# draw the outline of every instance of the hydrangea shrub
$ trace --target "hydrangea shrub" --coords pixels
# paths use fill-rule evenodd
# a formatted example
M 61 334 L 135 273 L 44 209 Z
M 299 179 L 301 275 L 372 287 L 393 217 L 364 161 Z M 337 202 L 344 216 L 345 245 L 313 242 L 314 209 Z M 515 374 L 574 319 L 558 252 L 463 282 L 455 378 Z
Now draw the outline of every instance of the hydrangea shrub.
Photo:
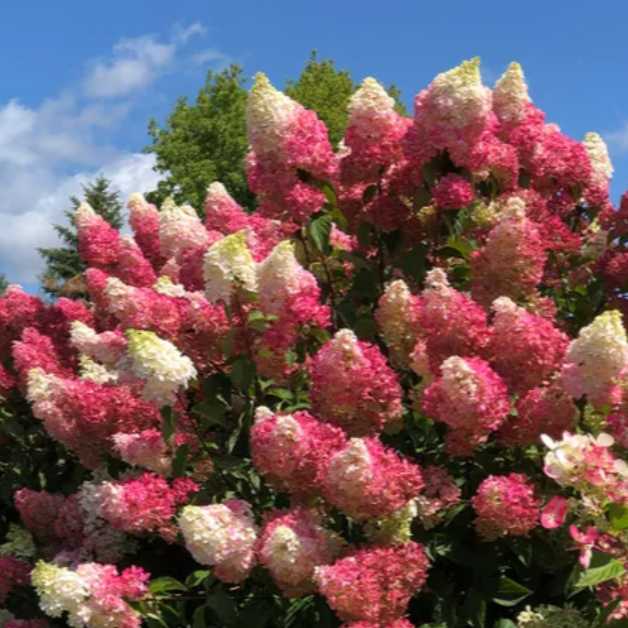
M 75 211 L 80 253 L 88 267 L 83 278 L 90 299 L 47 303 L 12 285 L 0 301 L 0 622 L 6 628 L 140 628 L 211 627 L 432 628 L 595 628 L 628 622 L 628 340 L 624 318 L 628 310 L 628 195 L 616 209 L 608 198 L 612 167 L 603 140 L 592 132 L 581 141 L 568 138 L 531 102 L 521 67 L 513 63 L 492 90 L 482 84 L 477 58 L 439 76 L 416 96 L 413 118 L 401 117 L 382 85 L 368 77 L 350 100 L 345 141 L 333 147 L 318 116 L 275 89 L 264 75 L 257 76 L 248 100 L 248 184 L 259 200 L 255 212 L 239 206 L 218 181 L 210 186 L 203 212 L 167 200 L 159 210 L 135 193 L 128 202 L 131 236 L 123 236 L 84 204 Z

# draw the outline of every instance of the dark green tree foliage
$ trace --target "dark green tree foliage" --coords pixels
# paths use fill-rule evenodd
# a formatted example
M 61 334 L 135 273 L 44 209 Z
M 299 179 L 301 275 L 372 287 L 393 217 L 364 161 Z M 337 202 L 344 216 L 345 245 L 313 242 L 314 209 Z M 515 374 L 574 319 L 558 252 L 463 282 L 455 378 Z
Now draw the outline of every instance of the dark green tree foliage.
M 297 81 L 291 80 L 286 81 L 285 93 L 308 109 L 314 110 L 327 127 L 332 146 L 336 147 L 338 143 L 344 136 L 348 123 L 348 117 L 347 108 L 350 97 L 357 87 L 354 83 L 347 70 L 336 70 L 334 63 L 331 59 L 318 60 L 316 51 L 314 51 Z
M 214 181 L 222 182 L 234 198 L 245 207 L 254 208 L 254 196 L 247 188 L 245 161 L 248 147 L 245 116 L 247 99 L 246 80 L 239 66 L 233 65 L 221 72 L 209 71 L 205 84 L 198 93 L 195 103 L 190 103 L 186 97 L 180 98 L 162 128 L 154 118 L 149 125 L 149 133 L 153 143 L 144 150 L 155 155 L 157 160 L 156 170 L 166 176 L 148 197 L 150 201 L 160 205 L 166 197 L 171 196 L 179 203 L 190 202 L 199 213 L 203 213 L 207 187 Z M 348 122 L 347 108 L 350 97 L 357 87 L 346 70 L 336 70 L 332 59 L 319 60 L 313 52 L 298 80 L 287 80 L 285 91 L 289 96 L 317 114 L 328 127 L 332 143 L 335 147 L 344 135 Z M 397 102 L 397 110 L 405 116 L 406 110 L 399 97 L 399 90 L 393 86 L 388 90 Z
M 65 213 L 67 220 L 67 225 L 54 224 L 54 228 L 62 242 L 62 246 L 38 249 L 46 264 L 41 277 L 43 290 L 50 296 L 56 297 L 75 292 L 72 288 L 73 281 L 85 270 L 86 266 L 80 257 L 78 250 L 78 239 L 77 232 L 74 222 L 74 211 L 83 201 L 76 197 L 69 197 L 73 208 Z M 122 212 L 123 206 L 118 192 L 111 189 L 111 182 L 102 176 L 97 178 L 91 183 L 83 187 L 83 196 L 85 201 L 114 228 L 121 229 L 123 222 Z
M 219 73 L 209 70 L 205 84 L 200 90 L 195 103 L 191 104 L 186 97 L 180 98 L 162 128 L 154 119 L 149 122 L 149 133 L 153 142 L 145 151 L 155 154 L 157 161 L 156 170 L 167 175 L 159 184 L 158 188 L 150 197 L 150 201 L 160 204 L 167 196 L 171 196 L 178 202 L 188 201 L 201 213 L 203 209 L 207 186 L 214 181 L 220 180 L 240 204 L 250 207 L 253 197 L 247 187 L 245 168 L 247 145 L 245 116 L 247 96 L 241 68 L 235 64 Z
M 2 296 L 5 292 L 9 284 L 9 283 L 6 277 L 7 276 L 2 273 L 0 273 L 0 296 Z

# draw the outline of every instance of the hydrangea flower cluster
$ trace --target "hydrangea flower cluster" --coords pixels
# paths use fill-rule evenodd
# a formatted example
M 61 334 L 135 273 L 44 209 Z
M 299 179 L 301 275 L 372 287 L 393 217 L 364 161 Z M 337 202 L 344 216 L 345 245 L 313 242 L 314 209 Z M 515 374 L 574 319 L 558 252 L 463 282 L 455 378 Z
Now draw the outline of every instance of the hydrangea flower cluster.
M 351 330 L 344 329 L 339 331 L 329 343 L 318 352 L 309 369 L 312 385 L 311 395 L 313 408 L 320 417 L 345 429 L 350 435 L 359 436 L 377 433 L 384 429 L 393 430 L 397 428 L 402 417 L 401 392 L 398 377 L 386 363 L 385 358 L 376 346 L 359 341 Z
M 51 617 L 60 617 L 67 613 L 68 624 L 74 628 L 106 628 L 110 627 L 129 628 L 140 628 L 141 619 L 137 612 L 126 601 L 140 600 L 147 593 L 146 582 L 150 575 L 136 567 L 131 567 L 119 573 L 114 565 L 102 565 L 94 563 L 83 563 L 73 570 L 40 561 L 33 570 L 32 581 L 38 593 L 42 610 Z
M 441 74 L 415 98 L 413 116 L 403 116 L 396 97 L 373 78 L 366 78 L 348 101 L 346 135 L 335 153 L 319 117 L 273 87 L 264 75 L 257 75 L 247 103 L 248 180 L 258 202 L 241 208 L 221 182 L 210 182 L 203 209 L 165 200 L 160 210 L 135 193 L 128 202 L 131 235 L 123 235 L 86 204 L 75 211 L 79 253 L 85 265 L 79 298 L 48 302 L 11 285 L 0 299 L 0 596 L 8 628 L 45 628 L 43 614 L 78 628 L 137 628 L 141 625 L 234 624 L 311 625 L 333 609 L 345 628 L 389 628 L 502 621 L 552 626 L 628 618 L 628 343 L 624 315 L 628 313 L 628 193 L 615 210 L 608 191 L 613 168 L 601 136 L 589 132 L 582 142 L 565 136 L 532 102 L 521 66 L 511 64 L 492 90 L 482 84 L 478 58 Z M 493 582 L 522 594 L 516 601 L 494 593 Z M 550 599 L 566 608 L 539 606 Z
M 271 513 L 266 519 L 262 528 L 258 542 L 257 553 L 260 563 L 267 567 L 276 583 L 288 597 L 299 597 L 316 589 L 312 578 L 317 567 L 333 563 L 342 548 L 342 542 L 337 535 L 323 528 L 317 520 L 315 513 L 300 509 L 291 511 Z
M 216 576 L 225 582 L 240 582 L 247 577 L 255 561 L 255 548 L 258 533 L 249 504 L 241 500 L 229 500 L 224 503 L 207 506 L 185 506 L 179 517 L 179 524 L 187 548 L 199 563 L 215 567 Z
M 472 505 L 477 515 L 475 526 L 484 539 L 491 540 L 508 535 L 517 536 L 526 535 L 539 524 L 540 501 L 535 497 L 535 488 L 529 481 L 525 475 L 512 473 L 507 476 L 489 476 L 482 483 L 472 501 Z
M 424 585 L 428 561 L 423 548 L 419 543 L 411 542 L 404 545 L 395 545 L 386 547 L 366 546 L 353 552 L 329 566 L 321 566 L 317 568 L 315 577 L 321 592 L 342 620 L 349 622 L 354 621 L 372 622 L 376 625 L 387 625 L 402 618 L 409 600 Z

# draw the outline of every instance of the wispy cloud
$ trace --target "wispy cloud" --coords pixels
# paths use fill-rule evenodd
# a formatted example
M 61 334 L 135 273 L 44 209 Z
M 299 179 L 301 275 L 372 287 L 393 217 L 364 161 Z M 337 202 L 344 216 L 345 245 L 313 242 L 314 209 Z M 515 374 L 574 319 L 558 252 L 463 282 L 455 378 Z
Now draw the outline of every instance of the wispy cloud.
M 200 65 L 222 65 L 227 56 L 215 49 L 194 50 L 190 42 L 193 37 L 203 35 L 206 30 L 199 22 L 186 27 L 178 26 L 172 29 L 170 38 L 164 41 L 153 35 L 121 39 L 108 55 L 86 62 L 87 71 L 80 84 L 67 86 L 55 97 L 45 99 L 39 106 L 27 106 L 16 97 L 0 103 L 0 252 L 0 270 L 7 272 L 10 280 L 17 282 L 34 282 L 43 265 L 36 248 L 56 245 L 57 238 L 51 223 L 63 222 L 69 195 L 80 195 L 82 187 L 100 173 L 109 178 L 125 199 L 133 191 L 148 191 L 155 188 L 159 178 L 154 171 L 155 156 L 121 150 L 107 140 L 120 130 L 138 102 L 137 96 L 169 72 Z
M 621 126 L 614 130 L 604 133 L 603 136 L 611 152 L 617 154 L 623 154 L 628 153 L 628 120 L 621 125 Z

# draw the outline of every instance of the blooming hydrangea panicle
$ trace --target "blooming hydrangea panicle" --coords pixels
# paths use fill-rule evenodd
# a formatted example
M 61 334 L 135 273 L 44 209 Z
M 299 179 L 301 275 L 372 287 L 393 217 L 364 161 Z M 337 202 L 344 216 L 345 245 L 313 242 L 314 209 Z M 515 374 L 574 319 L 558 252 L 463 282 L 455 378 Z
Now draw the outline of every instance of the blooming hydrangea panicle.
M 410 543 L 390 546 L 366 546 L 355 550 L 331 565 L 318 567 L 315 576 L 320 591 L 329 604 L 343 621 L 365 621 L 380 626 L 388 625 L 401 619 L 411 598 L 424 584 L 429 561 L 421 544 L 410 541 Z
M 569 345 L 562 370 L 562 381 L 565 388 L 574 398 L 586 397 L 587 401 L 599 410 L 605 405 L 614 405 L 621 400 L 621 384 L 628 367 L 628 340 L 620 312 L 614 310 L 602 313 L 589 325 L 581 329 L 577 338 Z
M 161 243 L 159 230 L 160 224 L 160 215 L 158 210 L 154 205 L 150 204 L 145 200 L 144 196 L 138 193 L 132 193 L 127 205 L 129 209 L 129 224 L 133 231 L 135 241 L 142 251 L 145 257 L 149 260 L 156 271 L 160 269 L 166 261 L 166 259 L 161 250 Z
M 539 521 L 540 500 L 535 497 L 535 489 L 526 476 L 522 474 L 511 473 L 507 476 L 489 476 L 482 482 L 476 494 L 472 499 L 472 505 L 477 515 L 474 526 L 485 540 L 491 540 L 508 535 L 515 536 L 525 536 L 538 525 Z
M 369 77 L 365 79 L 350 99 L 348 108 L 349 125 L 344 138 L 344 152 L 339 151 L 342 181 L 346 184 L 376 182 L 389 169 L 398 163 L 402 158 L 402 139 L 411 124 L 410 120 L 399 115 L 395 110 L 395 101 L 375 79 Z
M 495 313 L 493 321 L 491 341 L 489 347 L 490 354 L 494 356 L 492 363 L 495 370 L 507 383 L 511 391 L 521 393 L 541 384 L 548 379 L 559 368 L 569 343 L 569 338 L 545 318 L 531 314 L 507 297 L 500 297 L 493 302 L 492 308 Z
M 324 204 L 324 195 L 317 189 L 300 180 L 298 171 L 305 172 L 317 179 L 327 179 L 333 176 L 337 168 L 337 162 L 328 138 L 326 128 L 313 111 L 307 110 L 284 94 L 275 89 L 264 74 L 257 73 L 247 102 L 247 129 L 249 141 L 252 151 L 247 160 L 249 187 L 260 196 L 260 214 L 275 218 L 289 217 L 297 222 L 301 222 Z
M 568 607 L 562 608 L 554 606 L 542 606 L 532 609 L 528 606 L 525 611 L 521 612 L 517 617 L 517 628 L 587 628 L 591 623 L 581 615 L 577 609 Z
M 402 280 L 396 280 L 388 285 L 380 300 L 375 314 L 381 334 L 389 349 L 393 363 L 403 368 L 408 368 L 412 351 L 416 344 L 419 331 L 418 318 L 419 299 L 412 295 L 406 283 Z
M 160 338 L 151 331 L 128 330 L 127 334 L 128 346 L 127 354 L 123 357 L 119 364 L 121 370 L 144 382 L 143 397 L 148 401 L 154 401 L 158 406 L 173 405 L 176 400 L 176 394 L 179 389 L 187 387 L 190 380 L 196 377 L 197 372 L 191 360 L 185 356 L 171 343 Z
M 425 289 L 421 295 L 417 315 L 418 323 L 432 371 L 437 372 L 442 362 L 453 355 L 470 356 L 483 353 L 489 338 L 486 314 L 481 307 L 465 294 L 459 292 L 450 286 L 446 273 L 441 269 L 437 268 L 427 272 Z
M 318 421 L 306 411 L 300 411 L 293 414 L 275 414 L 265 407 L 259 407 L 256 412 L 256 419 L 251 431 L 251 451 L 254 465 L 276 489 L 286 491 L 297 496 L 307 496 L 318 493 L 320 489 L 320 475 L 326 468 L 330 457 L 344 446 L 346 437 L 343 431 L 336 426 Z
M 579 414 L 571 396 L 566 393 L 560 385 L 554 383 L 548 386 L 533 388 L 517 399 L 515 405 L 516 415 L 509 417 L 499 430 L 498 438 L 501 443 L 508 446 L 522 446 L 539 445 L 541 434 L 546 434 L 554 438 L 559 438 L 563 432 L 573 429 L 577 421 Z
M 257 292 L 257 274 L 256 264 L 246 245 L 246 233 L 241 231 L 234 234 L 226 236 L 211 246 L 205 255 L 203 275 L 205 283 L 205 293 L 211 304 L 220 301 L 229 303 L 233 292 L 239 288 L 252 292 Z
M 24 560 L 10 556 L 5 557 L 0 557 L 0 603 L 4 603 L 11 592 L 14 588 L 26 586 L 30 584 L 30 576 L 32 568 L 30 564 Z
M 194 248 L 209 244 L 210 236 L 193 208 L 188 205 L 177 206 L 172 199 L 168 199 L 163 203 L 159 216 L 159 232 L 163 256 L 167 258 L 176 257 L 187 248 Z
M 133 534 L 145 532 L 156 532 L 169 542 L 173 542 L 176 535 L 176 530 L 171 521 L 175 515 L 178 507 L 188 502 L 190 495 L 198 490 L 198 486 L 190 479 L 180 478 L 175 479 L 170 486 L 164 478 L 150 473 L 146 473 L 137 478 L 102 483 L 93 486 L 90 502 L 96 507 L 96 515 L 106 520 L 115 528 Z
M 596 133 L 591 132 L 586 134 L 583 144 L 591 163 L 592 168 L 591 185 L 598 188 L 606 189 L 612 177 L 614 171 L 612 163 L 609 156 L 607 147 L 604 141 L 600 135 Z
M 325 420 L 336 424 L 346 430 L 350 435 L 359 436 L 376 433 L 385 428 L 392 429 L 399 424 L 402 417 L 401 391 L 398 376 L 387 364 L 385 358 L 376 346 L 358 340 L 354 333 L 346 328 L 338 332 L 317 354 L 312 361 L 309 370 L 312 382 L 311 397 L 315 413 Z
M 491 91 L 482 85 L 479 67 L 480 63 L 479 57 L 464 62 L 459 66 L 437 76 L 429 87 L 418 94 L 414 103 L 415 141 L 428 158 L 447 148 L 457 166 L 470 166 L 470 154 L 489 126 L 492 106 Z
M 522 68 L 518 63 L 514 62 L 508 66 L 506 71 L 495 84 L 493 91 L 493 109 L 499 120 L 511 123 L 516 123 L 521 121 L 524 117 L 530 99 L 527 86 Z
M 205 203 L 205 226 L 210 231 L 218 231 L 225 235 L 232 234 L 244 229 L 249 226 L 249 217 L 239 204 L 231 197 L 222 183 L 218 182 L 213 182 L 208 188 Z
M 454 440 L 455 446 L 448 449 L 452 455 L 469 455 L 477 444 L 486 440 L 489 434 L 501 426 L 511 409 L 506 387 L 503 381 L 489 366 L 487 362 L 479 358 L 463 358 L 454 356 L 445 360 L 441 366 L 441 376 L 424 391 L 423 409 L 427 416 L 436 421 L 446 423 L 452 430 L 452 434 L 458 433 L 459 437 Z M 466 439 L 466 446 L 460 451 L 459 446 L 463 446 Z
M 124 461 L 138 466 L 164 476 L 170 475 L 172 468 L 172 456 L 161 432 L 155 429 L 149 429 L 136 433 L 118 433 L 113 435 L 114 447 Z
M 538 225 L 526 217 L 524 201 L 516 197 L 512 197 L 502 211 L 498 221 L 489 234 L 485 247 L 473 253 L 471 258 L 472 296 L 480 303 L 488 307 L 496 297 L 507 296 L 516 301 L 520 298 L 532 296 L 542 278 L 547 256 L 545 243 Z
M 459 210 L 471 203 L 474 198 L 473 188 L 467 179 L 459 175 L 453 174 L 448 174 L 439 180 L 432 190 L 433 197 L 436 202 L 437 208 L 443 210 Z
M 115 268 L 118 260 L 120 245 L 120 235 L 104 218 L 96 213 L 88 203 L 81 203 L 74 213 L 74 221 L 76 225 L 78 234 L 78 249 L 82 259 L 91 266 L 105 271 Z
M 187 549 L 200 564 L 215 567 L 216 576 L 224 582 L 234 583 L 243 581 L 248 575 L 255 562 L 254 551 L 258 533 L 249 504 L 240 500 L 231 499 L 224 503 L 205 506 L 185 506 L 179 517 L 179 524 Z
M 99 334 L 95 330 L 79 321 L 74 321 L 71 325 L 70 340 L 71 344 L 81 353 L 94 359 L 109 367 L 114 367 L 124 354 L 127 348 L 127 340 L 121 332 L 117 331 L 106 331 Z
M 129 567 L 119 574 L 114 565 L 103 565 L 95 563 L 83 563 L 74 570 L 39 561 L 32 574 L 32 581 L 39 596 L 41 609 L 50 617 L 59 618 L 66 612 L 68 624 L 74 628 L 105 628 L 109 627 L 130 628 L 140 628 L 142 622 L 139 615 L 127 602 L 141 600 L 147 592 L 146 582 L 150 576 L 138 567 Z
M 391 514 L 403 507 L 409 500 L 417 496 L 424 485 L 419 466 L 401 457 L 394 450 L 386 448 L 377 438 L 351 438 L 345 447 L 330 458 L 324 477 L 324 495 L 327 500 L 346 514 L 356 519 L 379 517 Z
M 342 542 L 336 534 L 322 527 L 313 512 L 300 508 L 289 511 L 280 511 L 272 512 L 266 517 L 257 545 L 257 555 L 261 564 L 267 567 L 276 583 L 287 597 L 298 597 L 314 591 L 315 586 L 312 580 L 316 566 L 331 564 L 338 556 L 342 547 Z

